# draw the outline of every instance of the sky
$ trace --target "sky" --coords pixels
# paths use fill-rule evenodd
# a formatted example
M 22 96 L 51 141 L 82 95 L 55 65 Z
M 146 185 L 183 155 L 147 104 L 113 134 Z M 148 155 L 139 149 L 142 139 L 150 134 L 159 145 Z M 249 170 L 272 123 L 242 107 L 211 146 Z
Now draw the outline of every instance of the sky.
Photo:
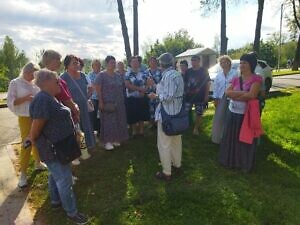
M 120 60 L 125 58 L 124 45 L 118 13 L 116 0 L 0 0 L 0 42 L 2 46 L 5 35 L 10 36 L 19 50 L 24 50 L 27 56 L 33 61 L 37 61 L 39 53 L 42 49 L 53 49 L 59 52 L 64 56 L 68 54 L 74 54 L 82 58 L 103 58 L 107 55 L 113 55 Z M 199 4 L 199 0 L 139 0 L 139 35 L 140 55 L 143 55 L 147 48 L 157 40 L 162 40 L 167 34 L 176 32 L 183 28 L 187 30 L 196 43 L 200 43 L 207 47 L 212 48 L 214 44 L 216 35 L 220 34 L 220 11 L 203 16 Z M 257 7 L 256 0 L 254 3 L 240 4 L 227 4 L 227 25 L 228 49 L 240 47 L 254 40 Z M 280 17 L 280 0 L 275 0 L 272 5 L 265 2 L 262 26 L 262 38 L 267 39 L 270 34 L 279 31 Z M 132 0 L 123 0 L 124 7 L 131 47 L 133 50 L 132 41 L 133 26 L 132 11 Z

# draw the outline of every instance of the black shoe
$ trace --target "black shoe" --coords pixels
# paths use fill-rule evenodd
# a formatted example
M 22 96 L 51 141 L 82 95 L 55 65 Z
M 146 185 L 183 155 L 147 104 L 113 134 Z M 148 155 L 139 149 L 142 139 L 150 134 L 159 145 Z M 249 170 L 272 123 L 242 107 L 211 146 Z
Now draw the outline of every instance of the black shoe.
M 58 209 L 62 207 L 61 203 L 51 203 L 51 208 L 54 209 Z
M 79 225 L 82 225 L 87 223 L 88 222 L 88 218 L 84 215 L 80 213 L 77 213 L 76 215 L 72 217 L 68 216 L 70 220 Z
M 184 173 L 183 172 L 183 171 L 181 167 L 176 167 L 172 165 L 172 174 L 175 176 L 179 176 Z

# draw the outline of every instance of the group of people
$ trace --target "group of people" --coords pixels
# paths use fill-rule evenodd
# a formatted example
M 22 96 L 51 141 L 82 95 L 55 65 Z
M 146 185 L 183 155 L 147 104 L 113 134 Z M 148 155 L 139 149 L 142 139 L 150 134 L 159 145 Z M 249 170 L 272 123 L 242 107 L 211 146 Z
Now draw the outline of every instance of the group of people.
M 157 128 L 157 145 L 162 169 L 155 174 L 155 178 L 167 181 L 171 180 L 172 174 L 181 173 L 182 142 L 181 135 L 169 136 L 165 134 L 162 128 L 162 119 L 160 111 L 162 104 L 167 114 L 174 115 L 181 111 L 182 106 L 189 111 L 195 108 L 196 117 L 193 129 L 193 135 L 199 135 L 202 116 L 208 103 L 210 83 L 209 75 L 207 69 L 201 67 L 200 57 L 196 55 L 191 58 L 191 69 L 185 60 L 180 62 L 180 72 L 176 70 L 174 56 L 169 53 L 164 53 L 158 58 L 150 57 L 148 63 L 150 68 L 145 68 L 139 56 L 132 57 L 126 70 L 123 62 L 117 62 L 113 56 L 106 56 L 105 61 L 105 70 L 101 71 L 101 61 L 94 59 L 91 64 L 92 70 L 87 76 L 81 71 L 83 64 L 76 55 L 67 55 L 63 61 L 64 71 L 59 77 L 58 73 L 61 65 L 61 56 L 57 51 L 48 50 L 43 53 L 42 61 L 43 69 L 33 63 L 29 63 L 25 65 L 19 77 L 11 81 L 8 92 L 8 107 L 18 116 L 22 141 L 29 140 L 34 144 L 28 148 L 21 147 L 21 174 L 18 187 L 23 187 L 27 185 L 26 172 L 31 151 L 34 157 L 36 169 L 49 169 L 49 189 L 52 207 L 63 207 L 70 219 L 78 224 L 83 224 L 88 221 L 85 215 L 78 212 L 72 186 L 72 174 L 71 165 L 64 165 L 59 162 L 51 150 L 50 144 L 61 140 L 79 129 L 83 131 L 88 152 L 95 153 L 97 135 L 106 151 L 110 151 L 119 146 L 131 137 L 139 138 L 144 136 L 144 122 L 148 121 L 151 126 Z M 231 60 L 229 56 L 220 57 L 219 62 L 222 68 L 215 81 L 214 90 L 214 100 L 216 111 L 213 123 L 212 136 L 212 141 L 220 145 L 219 162 L 226 167 L 239 168 L 249 172 L 254 165 L 257 132 L 250 137 L 246 130 L 242 138 L 244 142 L 240 140 L 240 132 L 244 118 L 250 108 L 252 114 L 256 105 L 250 107 L 248 103 L 254 101 L 259 93 L 262 79 L 253 73 L 257 62 L 255 54 L 246 54 L 241 57 L 240 69 L 242 73 L 240 77 L 231 70 Z M 95 110 L 90 109 L 87 102 L 91 99 Z

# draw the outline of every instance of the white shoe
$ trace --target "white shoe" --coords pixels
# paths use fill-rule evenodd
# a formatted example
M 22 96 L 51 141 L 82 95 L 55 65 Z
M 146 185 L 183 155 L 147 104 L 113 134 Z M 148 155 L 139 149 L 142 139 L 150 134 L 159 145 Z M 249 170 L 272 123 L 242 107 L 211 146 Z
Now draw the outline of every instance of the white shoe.
M 72 175 L 72 185 L 76 185 L 75 184 L 78 179 L 78 177 Z
M 78 158 L 72 161 L 72 165 L 76 166 L 80 165 L 80 162 Z
M 83 160 L 89 159 L 91 156 L 88 152 L 87 148 L 83 149 L 81 149 L 81 154 L 80 158 Z
M 113 146 L 118 147 L 120 146 L 120 143 L 119 142 L 115 142 L 114 141 Z
M 19 188 L 22 188 L 27 187 L 28 183 L 27 182 L 27 178 L 25 174 L 21 173 L 18 185 Z
M 105 144 L 104 147 L 105 149 L 109 151 L 114 149 L 114 146 L 109 142 Z
M 46 164 L 45 164 L 41 162 L 37 163 L 35 165 L 35 171 L 42 171 L 47 169 L 47 168 Z

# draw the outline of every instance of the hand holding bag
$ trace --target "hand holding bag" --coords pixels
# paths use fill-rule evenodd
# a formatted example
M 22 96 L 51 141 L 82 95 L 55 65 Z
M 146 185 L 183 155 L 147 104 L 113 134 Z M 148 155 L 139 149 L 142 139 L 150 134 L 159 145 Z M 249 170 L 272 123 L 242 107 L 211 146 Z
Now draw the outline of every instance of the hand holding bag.
M 189 127 L 189 115 L 187 111 L 185 109 L 184 102 L 182 102 L 181 110 L 180 110 L 178 114 L 172 115 L 167 114 L 163 106 L 163 104 L 161 101 L 161 110 L 162 124 L 162 128 L 165 134 L 169 136 L 173 136 L 183 134 Z

